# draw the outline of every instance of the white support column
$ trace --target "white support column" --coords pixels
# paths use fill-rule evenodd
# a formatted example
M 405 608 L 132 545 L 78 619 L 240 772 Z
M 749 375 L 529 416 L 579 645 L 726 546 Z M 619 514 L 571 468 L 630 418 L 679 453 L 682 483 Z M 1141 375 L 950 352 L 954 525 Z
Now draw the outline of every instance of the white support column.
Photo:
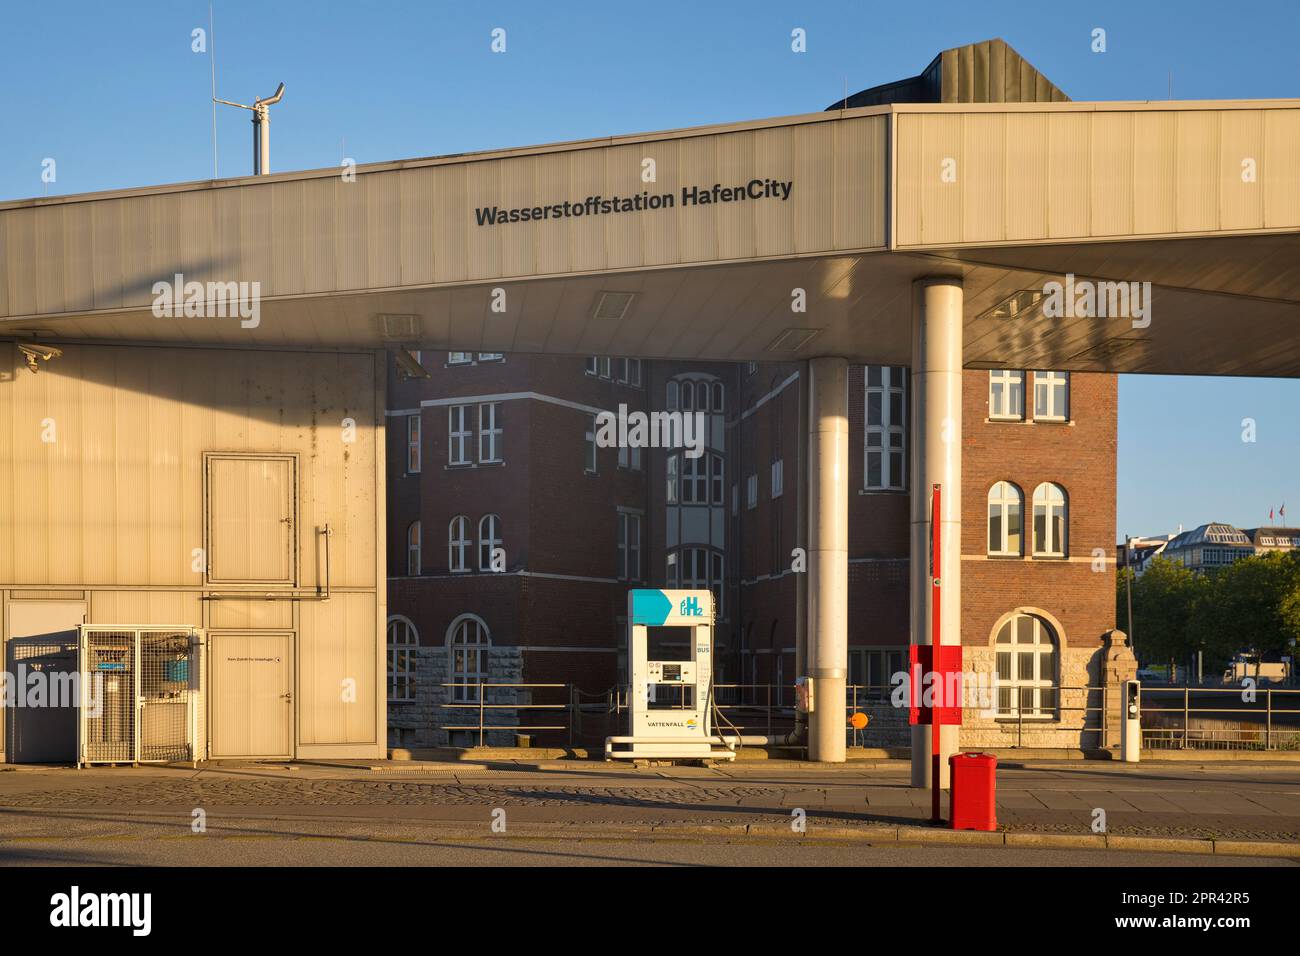
M 963 286 L 960 279 L 938 277 L 919 280 L 913 285 L 913 347 L 911 393 L 911 549 L 910 553 L 911 643 L 932 644 L 931 543 L 930 509 L 933 486 L 941 486 L 940 524 L 942 552 L 933 572 L 941 580 L 940 645 L 961 644 L 961 481 Z M 932 733 L 930 726 L 912 727 L 912 786 L 931 787 Z M 959 750 L 959 727 L 943 726 L 940 738 L 941 788 L 949 787 L 948 757 Z
M 808 570 L 807 593 L 808 621 L 807 676 L 812 680 L 813 708 L 809 723 L 809 758 L 816 761 L 837 762 L 845 761 L 847 669 L 848 665 L 847 618 L 848 418 L 848 362 L 841 358 L 817 358 L 809 361 L 808 444 Z

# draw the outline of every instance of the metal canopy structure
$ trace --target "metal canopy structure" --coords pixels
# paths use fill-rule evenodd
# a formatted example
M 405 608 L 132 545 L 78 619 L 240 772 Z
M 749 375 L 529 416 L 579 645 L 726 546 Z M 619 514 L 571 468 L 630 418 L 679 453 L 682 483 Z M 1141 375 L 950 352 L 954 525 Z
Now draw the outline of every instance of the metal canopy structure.
M 0 335 L 32 339 L 334 349 L 383 346 L 726 360 L 777 360 L 826 355 L 904 365 L 910 361 L 912 282 L 923 275 L 961 278 L 965 289 L 963 362 L 969 367 L 1048 367 L 1062 370 L 1286 376 L 1300 372 L 1300 100 L 1218 102 L 893 104 L 744 123 L 358 167 L 353 178 L 331 169 L 0 203 Z M 1120 318 L 1044 317 L 1040 307 L 1005 316 L 1008 301 L 1068 276 L 1096 282 L 1151 282 L 1149 325 Z M 261 309 L 255 327 L 236 319 L 154 315 L 155 283 L 258 282 Z M 788 194 L 722 199 L 716 187 L 743 190 L 752 182 L 788 185 Z M 636 293 L 622 316 L 600 317 L 595 307 L 605 292 Z M 603 212 L 588 201 L 659 197 L 660 207 Z M 488 225 L 484 211 L 527 210 L 539 218 Z M 803 290 L 806 312 L 791 309 L 796 290 Z

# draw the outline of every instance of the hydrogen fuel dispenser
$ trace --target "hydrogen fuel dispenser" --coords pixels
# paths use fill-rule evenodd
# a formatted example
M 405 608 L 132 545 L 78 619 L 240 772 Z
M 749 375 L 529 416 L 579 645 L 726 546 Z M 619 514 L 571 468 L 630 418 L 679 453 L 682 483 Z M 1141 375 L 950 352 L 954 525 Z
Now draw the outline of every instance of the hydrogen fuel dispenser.
M 1135 763 L 1140 761 L 1141 745 L 1140 682 L 1136 680 L 1126 680 L 1123 684 L 1123 692 L 1121 719 L 1121 761 Z
M 634 589 L 628 595 L 627 640 L 630 687 L 628 699 L 630 719 L 629 735 L 606 739 L 606 758 L 637 759 L 734 759 L 734 750 L 712 732 L 711 712 L 713 705 L 714 598 L 708 589 L 688 590 Z

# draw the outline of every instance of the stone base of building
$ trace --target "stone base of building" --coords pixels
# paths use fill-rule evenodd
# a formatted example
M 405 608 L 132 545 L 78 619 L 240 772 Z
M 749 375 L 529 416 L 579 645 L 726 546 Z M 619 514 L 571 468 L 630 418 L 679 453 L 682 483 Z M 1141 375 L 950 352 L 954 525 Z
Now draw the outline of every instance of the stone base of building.
M 388 702 L 388 741 L 390 747 L 412 748 L 467 747 L 480 745 L 479 720 L 484 726 L 481 743 L 488 746 L 513 746 L 516 742 L 521 711 L 510 705 L 530 704 L 528 688 L 488 687 L 481 712 L 474 692 L 468 693 L 472 700 L 463 704 L 467 689 L 443 686 L 453 681 L 448 650 L 444 647 L 419 647 L 415 654 L 414 697 L 410 700 Z M 523 682 L 523 652 L 517 648 L 494 646 L 486 649 L 487 683 L 494 684 Z

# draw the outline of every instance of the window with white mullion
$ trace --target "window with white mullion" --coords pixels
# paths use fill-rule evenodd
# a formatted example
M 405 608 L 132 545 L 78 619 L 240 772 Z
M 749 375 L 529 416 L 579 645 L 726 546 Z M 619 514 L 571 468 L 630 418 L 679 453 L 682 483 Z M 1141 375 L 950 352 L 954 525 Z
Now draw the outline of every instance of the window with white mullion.
M 1022 513 L 1023 497 L 1018 487 L 1008 481 L 999 481 L 988 492 L 988 539 L 987 546 L 989 555 L 1018 556 L 1022 554 Z
M 1067 540 L 1067 503 L 1064 491 L 1060 486 L 1050 483 L 1042 483 L 1035 489 L 1033 497 L 1033 552 L 1034 556 L 1061 557 L 1066 556 Z
M 448 568 L 453 573 L 469 571 L 468 554 L 471 544 L 468 533 L 468 517 L 459 515 L 450 520 L 448 534 Z
M 1034 416 L 1035 420 L 1054 421 L 1067 421 L 1069 417 L 1068 399 L 1069 391 L 1069 373 L 1053 371 L 1034 371 Z
M 407 474 L 418 474 L 421 470 L 421 417 L 418 413 L 407 417 Z
M 989 371 L 989 418 L 1000 420 L 1021 420 L 1024 416 L 1024 372 L 1020 370 L 1009 370 L 1004 369 Z
M 470 421 L 470 405 L 454 405 L 448 407 L 448 465 L 466 465 L 472 463 L 470 442 L 472 431 Z
M 1054 716 L 1057 704 L 1056 674 L 1057 670 L 1057 648 L 1055 635 L 1045 621 L 1030 614 L 1017 614 L 1002 625 L 996 638 L 997 700 L 997 716 L 1048 719 Z
M 907 486 L 906 465 L 907 404 L 906 371 L 903 367 L 867 366 L 865 370 L 866 388 L 865 467 L 865 490 L 905 490 Z
M 479 422 L 479 461 L 483 463 L 501 463 L 503 430 L 500 423 L 499 403 L 485 403 L 478 406 Z
M 480 519 L 479 528 L 479 571 L 490 571 L 495 570 L 493 562 L 496 551 L 502 548 L 501 522 L 498 516 L 494 514 L 489 514 Z

